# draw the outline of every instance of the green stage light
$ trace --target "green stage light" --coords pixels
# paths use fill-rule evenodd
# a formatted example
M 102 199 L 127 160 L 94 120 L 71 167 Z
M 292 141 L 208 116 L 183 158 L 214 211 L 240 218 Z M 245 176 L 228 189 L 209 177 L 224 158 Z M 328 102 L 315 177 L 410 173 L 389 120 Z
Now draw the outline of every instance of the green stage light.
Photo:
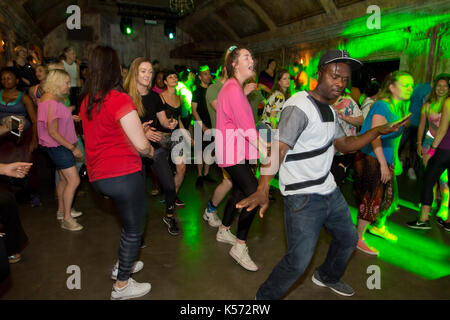
M 127 17 L 122 17 L 120 23 L 120 29 L 123 34 L 128 35 L 128 36 L 133 34 L 134 30 L 133 31 L 132 19 Z
M 164 25 L 164 33 L 167 38 L 171 40 L 172 40 L 175 38 L 176 34 L 176 23 L 171 21 L 166 21 Z

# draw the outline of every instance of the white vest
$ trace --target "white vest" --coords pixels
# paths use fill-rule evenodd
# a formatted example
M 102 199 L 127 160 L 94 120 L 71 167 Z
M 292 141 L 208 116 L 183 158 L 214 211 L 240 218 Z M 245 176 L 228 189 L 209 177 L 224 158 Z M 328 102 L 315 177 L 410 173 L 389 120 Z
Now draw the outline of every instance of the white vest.
M 69 74 L 71 81 L 71 87 L 77 87 L 77 66 L 76 62 L 74 62 L 70 65 L 65 62 L 65 60 L 62 60 L 64 67 L 65 71 Z
M 336 116 L 334 111 L 330 106 L 330 109 L 333 113 L 334 121 L 330 122 L 326 122 L 322 121 L 322 116 L 319 110 L 311 96 L 305 90 L 296 94 L 287 101 L 284 106 L 295 106 L 302 110 L 308 117 L 308 124 L 297 140 L 292 150 L 288 150 L 284 160 L 281 165 L 279 173 L 279 180 L 280 190 L 283 195 L 304 194 L 318 193 L 319 194 L 329 194 L 337 187 L 333 176 L 330 171 L 335 151 L 334 142 L 336 127 Z

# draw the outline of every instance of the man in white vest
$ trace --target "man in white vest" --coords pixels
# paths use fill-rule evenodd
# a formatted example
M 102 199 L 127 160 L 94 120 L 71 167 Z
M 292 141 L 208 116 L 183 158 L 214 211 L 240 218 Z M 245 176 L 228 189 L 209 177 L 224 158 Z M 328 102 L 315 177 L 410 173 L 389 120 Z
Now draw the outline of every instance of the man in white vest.
M 355 290 L 341 279 L 349 258 L 356 246 L 358 239 L 357 233 L 352 221 L 348 206 L 335 182 L 330 170 L 335 150 L 345 153 L 358 150 L 380 136 L 397 130 L 406 121 L 377 127 L 357 137 L 345 135 L 329 102 L 338 98 L 344 91 L 350 79 L 351 71 L 359 69 L 363 63 L 350 57 L 346 51 L 338 50 L 329 50 L 319 59 L 318 86 L 312 91 L 301 91 L 286 101 L 281 116 L 279 127 L 279 139 L 272 143 L 272 152 L 278 149 L 280 162 L 269 164 L 279 169 L 279 182 L 284 201 L 284 211 L 288 251 L 258 290 L 256 299 L 281 299 L 296 280 L 303 274 L 313 255 L 320 232 L 324 225 L 333 238 L 324 263 L 315 270 L 312 280 L 316 285 L 329 288 L 340 295 L 352 296 Z M 259 205 L 261 219 L 269 204 L 269 183 L 275 174 L 264 175 L 262 168 L 257 192 L 238 203 L 236 207 L 251 210 Z

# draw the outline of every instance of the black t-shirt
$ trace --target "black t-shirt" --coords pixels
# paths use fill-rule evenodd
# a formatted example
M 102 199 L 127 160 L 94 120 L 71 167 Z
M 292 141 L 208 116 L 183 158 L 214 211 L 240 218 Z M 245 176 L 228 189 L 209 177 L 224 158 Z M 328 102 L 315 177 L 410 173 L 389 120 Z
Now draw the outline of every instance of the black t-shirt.
M 197 112 L 199 115 L 203 123 L 206 127 L 211 128 L 211 121 L 209 113 L 206 102 L 206 94 L 207 88 L 201 87 L 203 86 L 198 86 L 196 90 L 194 91 L 192 101 L 197 103 Z
M 34 68 L 28 63 L 27 62 L 24 66 L 20 66 L 15 62 L 17 61 L 13 61 L 13 67 L 17 69 L 20 76 L 19 82 L 17 86 L 17 89 L 21 91 L 25 91 L 32 86 L 33 86 L 38 83 L 37 79 L 36 78 Z M 27 79 L 30 83 L 31 84 L 27 84 L 21 79 L 23 78 Z
M 162 111 L 163 109 L 162 101 L 157 93 L 151 90 L 150 90 L 148 94 L 144 96 L 142 96 L 142 102 L 144 109 L 144 115 L 140 118 L 143 123 L 148 121 L 153 120 L 153 124 L 152 122 L 151 126 L 156 128 L 158 125 L 157 113 Z

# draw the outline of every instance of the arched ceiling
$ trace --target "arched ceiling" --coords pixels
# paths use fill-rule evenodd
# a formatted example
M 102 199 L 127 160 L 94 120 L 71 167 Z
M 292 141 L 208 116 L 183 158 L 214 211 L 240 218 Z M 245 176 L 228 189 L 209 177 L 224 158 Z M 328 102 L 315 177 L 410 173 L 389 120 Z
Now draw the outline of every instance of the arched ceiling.
M 195 42 L 178 48 L 171 52 L 171 57 L 178 58 L 202 59 L 206 57 L 219 57 L 227 45 L 239 43 L 247 44 L 256 44 L 260 53 L 269 48 L 261 45 L 263 43 L 270 43 L 277 46 L 276 39 L 284 37 L 284 42 L 279 45 L 292 44 L 285 39 L 298 40 L 298 35 L 333 26 L 366 14 L 367 6 L 375 4 L 380 6 L 383 10 L 404 7 L 412 8 L 416 5 L 441 2 L 446 0 L 295 0 L 194 0 L 195 10 L 190 14 L 181 18 L 169 11 L 169 0 L 4 0 L 18 6 L 31 17 L 33 25 L 39 28 L 39 34 L 45 36 L 64 21 L 67 17 L 66 10 L 69 5 L 76 4 L 81 7 L 82 12 L 95 12 L 105 15 L 117 15 L 127 11 L 135 17 L 148 16 L 155 19 L 163 20 L 170 18 L 177 20 L 177 26 L 190 35 Z M 322 38 L 327 35 L 321 34 Z

